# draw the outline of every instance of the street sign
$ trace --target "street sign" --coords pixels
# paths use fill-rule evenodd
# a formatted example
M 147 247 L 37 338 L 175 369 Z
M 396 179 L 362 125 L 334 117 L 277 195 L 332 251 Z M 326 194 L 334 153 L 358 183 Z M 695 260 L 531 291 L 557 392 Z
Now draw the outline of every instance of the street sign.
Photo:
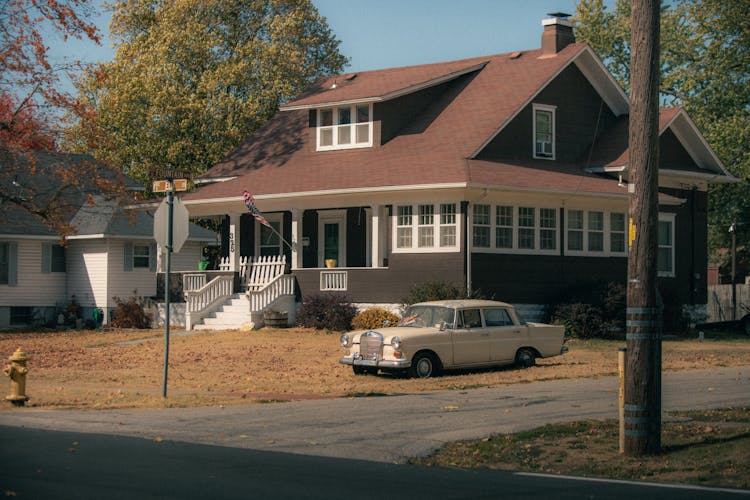
M 189 218 L 187 209 L 182 202 L 178 198 L 174 198 L 172 204 L 173 218 L 171 226 L 172 232 L 172 253 L 179 252 L 188 237 L 189 225 Z M 154 217 L 154 238 L 160 246 L 165 247 L 168 245 L 169 237 L 169 207 L 168 200 L 164 199 L 157 210 Z
M 152 188 L 152 192 L 166 192 L 171 190 L 178 191 L 187 191 L 187 179 L 173 179 L 172 184 L 167 180 L 159 180 L 153 181 Z

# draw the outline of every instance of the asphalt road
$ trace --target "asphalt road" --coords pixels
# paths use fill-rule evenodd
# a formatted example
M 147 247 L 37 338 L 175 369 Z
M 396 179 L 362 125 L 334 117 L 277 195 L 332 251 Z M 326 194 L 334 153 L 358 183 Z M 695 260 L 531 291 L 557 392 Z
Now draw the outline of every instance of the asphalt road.
M 345 498 L 520 498 L 652 498 L 725 498 L 736 493 L 719 490 L 685 489 L 627 483 L 586 481 L 486 471 L 470 471 L 397 465 L 409 458 L 428 454 L 446 442 L 462 439 L 478 439 L 495 433 L 520 431 L 549 423 L 589 418 L 615 418 L 617 414 L 617 379 L 609 377 L 595 379 L 548 381 L 497 388 L 394 396 L 308 401 L 220 408 L 187 408 L 155 410 L 54 411 L 28 408 L 0 412 L 0 491 L 24 493 L 23 498 Z M 663 378 L 663 407 L 665 411 L 746 405 L 750 400 L 750 367 L 664 373 Z

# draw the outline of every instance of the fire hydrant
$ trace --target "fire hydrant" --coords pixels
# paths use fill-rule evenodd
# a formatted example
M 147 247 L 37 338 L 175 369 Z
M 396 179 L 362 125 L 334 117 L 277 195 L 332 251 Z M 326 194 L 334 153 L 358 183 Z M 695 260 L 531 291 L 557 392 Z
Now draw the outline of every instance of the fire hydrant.
M 9 363 L 3 371 L 10 379 L 10 394 L 4 398 L 15 406 L 24 406 L 25 402 L 30 398 L 25 394 L 26 376 L 28 369 L 25 364 L 28 360 L 25 353 L 19 347 L 12 356 L 8 358 Z

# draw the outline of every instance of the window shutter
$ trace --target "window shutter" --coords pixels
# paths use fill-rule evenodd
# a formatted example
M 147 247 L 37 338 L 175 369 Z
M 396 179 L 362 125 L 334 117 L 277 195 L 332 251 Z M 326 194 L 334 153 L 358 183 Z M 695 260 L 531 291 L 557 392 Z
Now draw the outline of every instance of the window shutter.
M 17 243 L 12 242 L 8 244 L 8 286 L 18 286 L 18 248 Z
M 129 272 L 133 270 L 133 243 L 125 243 L 124 246 L 124 268 L 123 268 L 125 272 Z
M 149 269 L 151 272 L 155 272 L 156 270 L 157 251 L 157 247 L 155 244 L 150 246 L 149 259 Z
M 41 243 L 41 273 L 51 273 L 51 244 L 47 243 Z

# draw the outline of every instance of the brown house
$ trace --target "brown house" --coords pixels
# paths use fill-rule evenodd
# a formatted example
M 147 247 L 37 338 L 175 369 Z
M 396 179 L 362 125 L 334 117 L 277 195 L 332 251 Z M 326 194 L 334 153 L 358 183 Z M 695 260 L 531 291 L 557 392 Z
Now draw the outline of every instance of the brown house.
M 625 282 L 628 241 L 628 98 L 589 46 L 575 43 L 572 24 L 564 18 L 543 20 L 542 49 L 434 64 L 339 75 L 320 80 L 295 100 L 283 105 L 275 117 L 203 176 L 206 185 L 182 198 L 193 216 L 226 215 L 224 249 L 233 269 L 239 269 L 240 256 L 284 254 L 298 288 L 297 296 L 342 291 L 359 304 L 396 304 L 413 285 L 436 279 L 458 284 L 515 304 L 532 318 L 567 290 L 599 281 Z M 706 212 L 708 184 L 734 181 L 683 109 L 662 109 L 660 117 L 660 161 L 659 272 L 662 294 L 673 315 L 703 313 L 706 302 Z M 244 189 L 254 194 L 256 206 L 291 245 L 248 215 L 242 197 Z

